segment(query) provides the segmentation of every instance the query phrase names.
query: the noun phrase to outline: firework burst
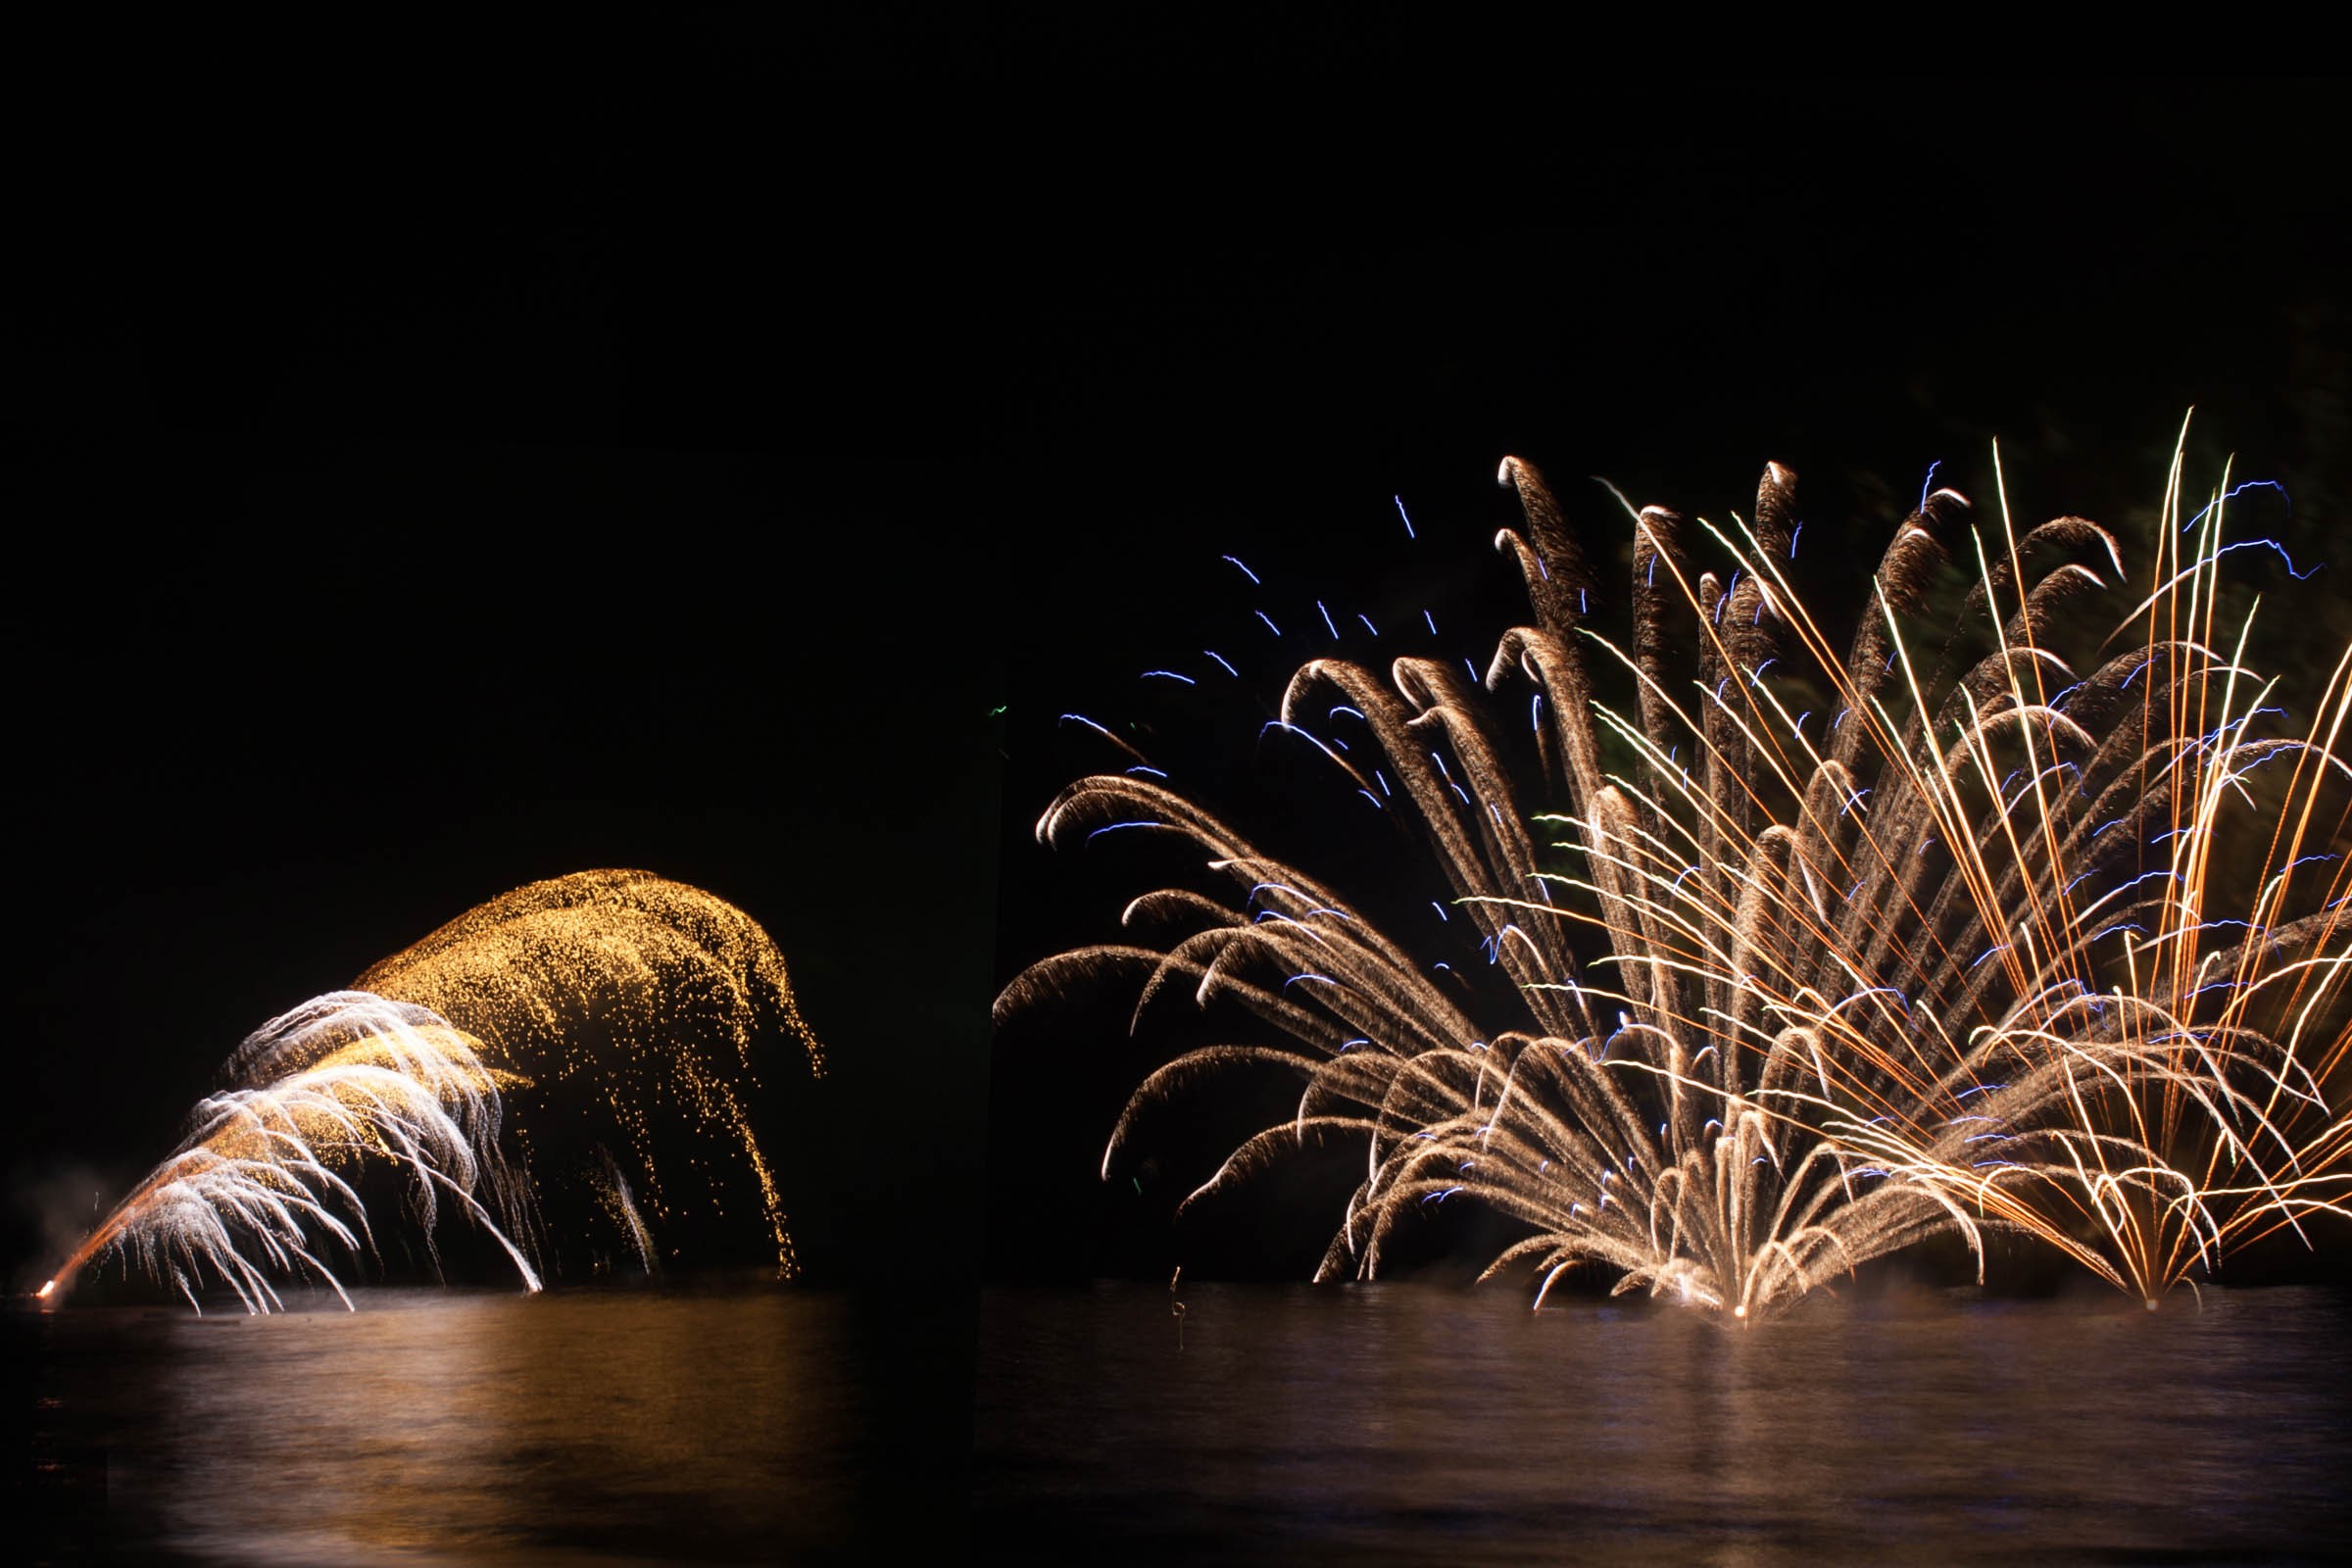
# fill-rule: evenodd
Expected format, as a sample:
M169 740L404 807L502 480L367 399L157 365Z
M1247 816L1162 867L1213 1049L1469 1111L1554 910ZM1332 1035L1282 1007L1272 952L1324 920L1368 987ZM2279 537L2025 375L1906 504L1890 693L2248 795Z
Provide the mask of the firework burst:
M181 1147L129 1194L73 1253L40 1295L51 1298L92 1262L118 1254L194 1300L206 1280L220 1280L250 1312L282 1306L272 1277L320 1279L350 1304L323 1251L373 1252L374 1239L362 1190L366 1172L383 1166L405 1175L411 1214L431 1256L440 1204L448 1200L498 1243L529 1290L538 1290L548 1228L540 1186L547 1163L584 1150L582 1182L649 1273L657 1269L653 1230L690 1206L725 1211L731 1163L748 1179L782 1278L798 1271L781 1196L748 1116L753 1042L763 1027L782 1026L821 1076L823 1053L795 1006L781 956L757 921L710 894L639 871L590 871L529 885L482 906L368 970L351 989L318 998L257 1029L223 1065L224 1090L198 1104ZM691 1148L664 1147L662 1128L683 1121ZM697 1189L662 1174L673 1162L699 1171Z
M2340 662L2304 731L2283 734L2268 689L2216 644L2222 506L2181 523L2177 461L2150 591L2103 647L2081 657L2086 606L2125 577L2115 540L2081 517L1982 533L1956 491L1929 493L1886 549L1847 652L1840 658L1784 572L1795 541L1792 473L1768 466L1751 519L1722 530L1653 508L1634 513L1630 646L1605 642L1588 624L1603 591L1539 474L1515 459L1502 466L1527 519L1496 542L1519 564L1533 615L1501 637L1482 684L1438 660L1398 659L1384 677L1348 661L1315 660L1292 677L1279 723L1302 737L1316 713L1347 732L1311 742L1370 800L1408 811L1490 959L1511 980L1516 1016L1490 1020L1331 889L1267 855L1178 793L1134 772L1081 779L1040 820L1040 839L1063 844L1118 826L1162 828L1199 846L1223 894L1174 887L1134 900L1125 923L1158 940L1085 948L1036 964L1000 998L1000 1018L1110 970L1140 976L1137 1019L1160 996L1238 1004L1285 1043L1223 1042L1187 1053L1145 1079L1111 1136L1106 1176L1149 1109L1212 1071L1270 1063L1301 1081L1294 1113L1243 1143L1188 1203L1315 1141L1359 1141L1365 1159L1319 1274L1372 1276L1397 1224L1432 1204L1472 1200L1525 1228L1487 1270L1532 1265L1542 1297L1567 1269L1592 1265L1635 1289L1751 1318L1780 1309L1873 1258L1949 1233L1984 1262L1985 1230L2027 1231L2149 1303L2237 1242L2343 1201L2348 1135L2325 1092L2341 1066L2347 933L2341 732L2352 692ZM1921 634L1956 564L1968 585L1940 637ZM2242 841L2261 876L2216 877L2217 845ZM1597 702L1596 668L1633 686L1630 712ZM1530 723L1504 726L1502 698L1524 681ZM1531 812L1514 778L1533 774L1548 811ZM2239 919L2212 912L2252 887Z

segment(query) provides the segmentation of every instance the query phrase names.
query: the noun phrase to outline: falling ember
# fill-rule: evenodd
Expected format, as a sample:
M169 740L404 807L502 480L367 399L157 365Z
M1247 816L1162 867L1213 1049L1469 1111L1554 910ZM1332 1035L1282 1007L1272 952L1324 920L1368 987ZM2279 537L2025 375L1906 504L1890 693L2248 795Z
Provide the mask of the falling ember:
M2352 1124L2337 1115L2352 1040L2343 1018L2352 931L2342 731L2352 708L2352 649L2291 730L2242 661L2243 630L2219 626L2222 498L2183 523L2177 459L2148 593L2100 647L2087 611L2124 567L2112 537L2081 517L1982 531L1957 491L1934 489L1896 529L1841 657L1789 582L1795 475L1768 466L1751 520L1722 530L1653 507L1634 513L1630 648L1592 634L1603 587L1534 468L1505 462L1527 522L1497 539L1525 581L1532 618L1502 635L1482 684L1439 660L1397 659L1386 679L1339 658L1300 666L1283 699L1282 727L1348 714L1348 749L1319 748L1351 787L1409 807L1460 911L1513 986L1518 1016L1474 1021L1461 993L1303 871L1268 857L1180 793L1128 774L1080 779L1044 814L1040 840L1069 843L1113 820L1190 838L1221 895L1175 887L1135 899L1125 919L1145 937L1047 957L1005 989L998 1016L1052 1004L1089 976L1140 975L1137 1022L1161 998L1236 1004L1284 1044L1242 1041L1193 1050L1145 1078L1110 1136L1105 1177L1138 1137L1141 1113L1227 1071L1281 1071L1299 1081L1295 1113L1243 1143L1186 1202L1234 1188L1289 1152L1336 1138L1365 1160L1317 1277L1373 1276L1398 1223L1459 1195L1520 1225L1485 1272L1532 1265L1538 1302L1572 1268L1751 1323L1881 1256L1954 1235L1984 1268L1984 1231L2026 1233L2149 1304L2248 1239L2352 1208ZM1533 767L1511 758L1529 704L1486 699L1522 680L1537 694ZM1597 701L1594 665L1633 686L1630 713ZM1710 538L1729 570L1700 569L1690 555ZM1959 598L1946 628L1922 624L1934 605ZM1530 775L1549 797L1536 813L1520 801Z
M93 1259L120 1253L194 1301L204 1280L220 1280L252 1313L282 1306L271 1278L291 1274L319 1279L350 1304L321 1249L373 1252L375 1241L359 1186L368 1170L404 1176L429 1259L439 1202L449 1200L505 1252L528 1290L541 1288L536 1252L549 1242L535 1149L571 1135L533 1124L557 1118L552 1090L566 1088L565 1123L593 1104L642 1179L644 1203L603 1142L591 1176L650 1273L654 1266L650 1210L665 1223L697 1200L661 1175L671 1162L702 1171L711 1205L723 1207L723 1169L731 1160L754 1191L780 1278L798 1272L780 1194L747 1114L755 1035L779 1024L801 1045L811 1075L822 1076L822 1050L797 1011L780 954L755 920L709 893L638 871L590 871L529 885L484 905L368 971L351 990L319 997L257 1029L225 1063L226 1089L198 1104L187 1140L100 1223L38 1295L46 1300ZM690 1147L665 1149L653 1111L663 1105L688 1125Z
M779 1026L800 1047L811 1076L824 1074L823 1049L798 1011L781 955L763 929L742 910L705 891L634 870L586 871L529 885L479 906L362 975L359 985L435 1007L479 1036L491 1060L524 1077L518 1132L525 1142L539 1135L528 1112L533 1100L563 1092L596 1108L604 1123L598 1142L630 1152L642 1180L642 1206L657 1225L680 1214L688 1181L673 1166L712 1166L720 1155L750 1178L781 1278L799 1272L776 1176L752 1128L744 1097L758 1088L752 1046L760 1029ZM670 1105L690 1127L689 1147L665 1152L648 1111Z

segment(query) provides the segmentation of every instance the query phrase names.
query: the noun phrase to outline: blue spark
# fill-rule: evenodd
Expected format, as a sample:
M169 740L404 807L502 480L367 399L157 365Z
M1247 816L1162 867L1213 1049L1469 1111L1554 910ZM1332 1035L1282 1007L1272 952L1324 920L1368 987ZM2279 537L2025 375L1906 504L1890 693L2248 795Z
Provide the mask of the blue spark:
M2277 552L2285 563L2288 573L2298 581L2305 580L2325 568L2325 563L2319 563L2306 571L2298 571L2286 550L2278 542L2268 539L2257 539L2229 544L2214 552L2212 559L2218 560L2220 556L2243 549L2256 548L2267 548Z
M2144 873L2122 884L2111 892L2110 896L2124 892L2145 881L2158 878L2173 879L2176 875L2171 869L2161 868Z
M2251 488L2269 488L2275 490L2287 505L2291 514L2291 500L2281 483L2270 480L2248 480L2240 483L2219 497L2182 524L2181 533L2185 534L2193 529L2216 506L2234 499L2240 494Z
M1255 586L1262 586L1260 579L1242 562L1236 557L1229 555L1225 555L1221 559L1237 567Z

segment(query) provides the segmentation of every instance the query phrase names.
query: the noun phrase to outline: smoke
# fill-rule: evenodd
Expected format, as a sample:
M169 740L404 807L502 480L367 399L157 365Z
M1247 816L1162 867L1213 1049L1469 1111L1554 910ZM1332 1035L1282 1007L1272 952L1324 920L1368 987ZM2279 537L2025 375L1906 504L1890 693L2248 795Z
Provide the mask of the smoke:
M58 1259L66 1255L103 1219L112 1203L127 1191L134 1178L97 1166L76 1163L36 1172L16 1171L10 1181L14 1261L11 1288L27 1293L37 1289Z

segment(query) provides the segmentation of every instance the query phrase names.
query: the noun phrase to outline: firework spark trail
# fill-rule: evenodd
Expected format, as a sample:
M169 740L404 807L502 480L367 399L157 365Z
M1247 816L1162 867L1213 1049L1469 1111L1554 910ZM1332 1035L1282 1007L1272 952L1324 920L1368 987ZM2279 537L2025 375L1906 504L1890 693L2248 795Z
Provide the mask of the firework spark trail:
M541 1284L531 1253L544 1229L531 1128L555 1087L575 1083L612 1117L612 1141L629 1148L644 1185L644 1204L610 1149L596 1145L588 1183L650 1273L657 1268L647 1208L667 1221L689 1200L662 1185L655 1111L665 1104L683 1111L695 1143L677 1161L704 1169L712 1205L723 1210L722 1154L732 1149L755 1185L781 1277L798 1271L779 1190L745 1111L756 1033L778 1023L800 1043L812 1074L822 1075L822 1050L797 1010L779 952L746 913L701 890L637 871L590 871L529 885L482 906L368 971L351 990L318 998L255 1031L222 1067L227 1088L198 1105L184 1144L106 1217L39 1294L51 1298L93 1260L119 1253L195 1300L202 1280L217 1275L251 1312L278 1308L272 1274L317 1277L350 1304L320 1249L373 1251L374 1239L358 1186L360 1168L384 1161L410 1175L410 1202L430 1256L439 1198L449 1197L507 1252L529 1290ZM520 1146L519 1169L506 1157L502 1134Z
M1295 1045L1215 1044L1148 1076L1112 1134L1106 1175L1146 1110L1215 1068L1273 1063L1304 1080L1296 1115L1245 1142L1192 1199L1229 1187L1313 1138L1362 1137L1368 1161L1320 1272L1373 1274L1394 1227L1428 1204L1466 1195L1529 1227L1488 1272L1531 1260L1544 1293L1566 1268L1596 1263L1635 1288L1748 1316L1778 1309L1870 1258L1954 1232L1984 1260L1984 1228L2025 1230L2148 1302L2232 1245L2347 1199L2352 1131L2319 1090L2342 1069L2347 919L2337 744L2352 698L2348 653L2303 736L2264 736L2265 689L2213 650L2223 507L2209 506L2182 560L2178 458L2139 644L2079 678L2051 645L2122 559L2103 528L2066 516L2020 535L2003 515L1936 661L1923 670L1908 627L1926 611L1971 514L1954 490L1929 492L1887 548L1848 655L1840 661L1782 570L1795 537L1792 473L1768 466L1751 524L1705 529L1734 569L1693 573L1685 519L1655 507L1635 513L1632 648L1620 651L1584 625L1599 588L1539 474L1506 462L1528 522L1496 542L1519 564L1535 619L1502 636L1485 685L1531 682L1542 778L1565 810L1525 815L1479 692L1438 662L1398 659L1386 681L1346 661L1314 660L1292 680L1280 721L1293 728L1327 688L1369 730L1382 769L1322 750L1367 795L1393 773L1489 955L1513 979L1527 1016L1492 1033L1475 1025L1405 954L1331 894L1172 792L1130 776L1081 779L1040 820L1041 840L1065 843L1108 822L1161 826L1197 842L1240 898L1165 889L1131 904L1128 925L1173 924L1163 947L1103 945L1045 959L1006 989L1000 1017L1120 968L1145 972L1137 1012L1179 980L1200 1005L1228 997ZM2240 926L2206 912L2223 808L2262 761L2291 758L2294 773L2270 829L2262 891ZM1629 671L1638 699L1630 719L1596 702L1589 650ZM1781 695L1825 687L1838 716L1813 735ZM2311 863L2336 866L2318 901L2305 895ZM1567 843L1538 846L1528 823L1567 828ZM2242 935L2199 959L2199 942L2218 929Z
M321 996L261 1026L238 1050L231 1064L249 1083L210 1097L195 1108L190 1136L78 1246L40 1294L49 1298L92 1260L118 1249L196 1303L196 1286L208 1272L222 1280L251 1313L283 1305L269 1278L270 1270L314 1275L350 1300L316 1250L315 1231L352 1251L374 1245L362 1200L346 1173L369 1158L387 1159L413 1176L412 1197L429 1249L439 1193L446 1192L506 1250L530 1291L539 1289L538 1275L474 1196L478 1188L497 1195L506 1175L497 1150L502 1073L484 1063L476 1041L428 1008L355 990Z

